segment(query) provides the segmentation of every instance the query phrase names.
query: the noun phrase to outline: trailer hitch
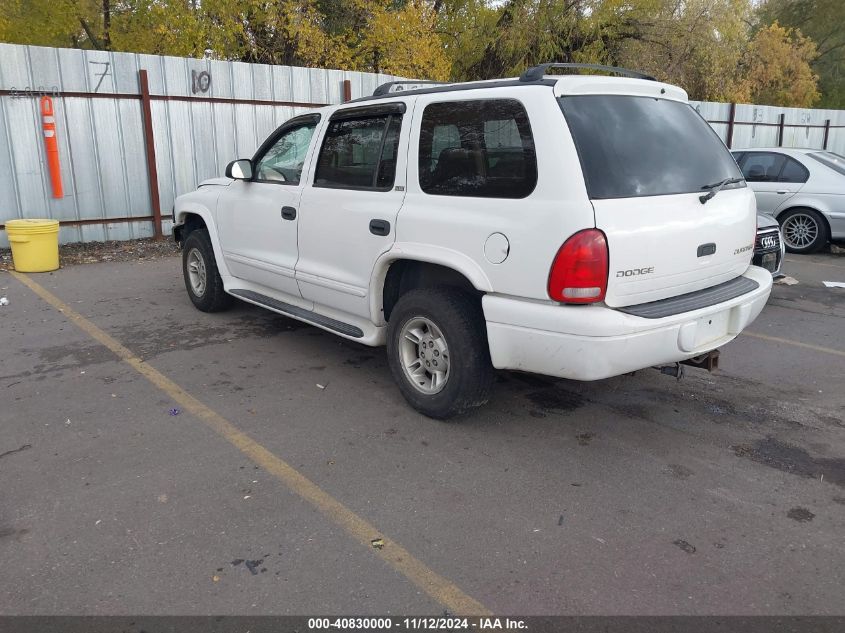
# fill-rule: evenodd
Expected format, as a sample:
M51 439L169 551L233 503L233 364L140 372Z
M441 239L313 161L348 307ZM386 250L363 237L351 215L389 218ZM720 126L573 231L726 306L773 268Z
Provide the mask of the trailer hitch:
M681 380L685 374L685 365L697 368L701 368L711 372L718 368L719 350L714 350L704 354L682 361L674 363L671 365L659 366L653 367L663 374L675 377L677 380Z
M683 364L698 368L702 368L711 373L718 368L720 352L719 350L713 350L709 352L680 362Z

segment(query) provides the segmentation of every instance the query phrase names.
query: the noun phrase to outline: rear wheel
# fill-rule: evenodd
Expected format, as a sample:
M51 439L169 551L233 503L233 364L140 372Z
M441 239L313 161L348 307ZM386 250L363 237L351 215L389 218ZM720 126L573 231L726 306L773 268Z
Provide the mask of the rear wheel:
M485 403L488 399L493 376L483 315L478 300L467 293L453 288L440 287L412 290L401 297L392 311L388 328L388 354L391 371L404 397L415 409L427 416L438 419L447 419L464 413Z
M189 234L183 245L183 273L185 284L189 297L197 309L206 312L217 312L229 308L234 299L224 291L222 279L219 274L210 239L206 229L196 229Z
M805 254L817 252L828 242L829 236L827 224L821 214L811 209L797 208L788 211L780 217L780 221L784 243L789 252Z

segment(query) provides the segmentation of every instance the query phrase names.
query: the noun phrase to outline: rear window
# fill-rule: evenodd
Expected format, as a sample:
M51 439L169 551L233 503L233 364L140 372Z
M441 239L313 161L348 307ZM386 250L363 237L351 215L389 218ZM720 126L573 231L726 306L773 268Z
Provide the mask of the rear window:
M845 158L837 154L830 152L819 152L815 153L811 153L810 157L843 175L845 175Z
M742 178L742 174L730 153L710 126L687 103L647 97L607 95L583 95L558 98L576 145L590 198L599 199L651 196L698 192L704 187L731 178ZM724 188L745 187L744 181Z

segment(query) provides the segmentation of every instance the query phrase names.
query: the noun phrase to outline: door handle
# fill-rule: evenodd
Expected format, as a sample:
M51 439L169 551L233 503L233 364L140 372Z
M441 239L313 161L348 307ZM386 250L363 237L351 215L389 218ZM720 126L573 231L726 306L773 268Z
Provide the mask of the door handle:
M388 221L379 219L372 219L369 224L369 229L372 234L380 236L387 236L390 232L390 224Z
M281 210L281 215L283 219L288 220L293 220L296 218L297 212L295 208L288 206L283 206Z
M792 192L789 190L777 190L776 193L779 194L787 194Z

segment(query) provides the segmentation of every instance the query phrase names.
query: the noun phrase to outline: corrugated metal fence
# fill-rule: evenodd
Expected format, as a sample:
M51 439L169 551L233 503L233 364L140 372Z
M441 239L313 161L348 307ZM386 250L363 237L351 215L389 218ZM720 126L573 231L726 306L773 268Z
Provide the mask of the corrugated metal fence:
M730 148L773 147L795 147L824 149L845 155L845 110L831 110L788 108L742 104L703 102L691 102Z
M154 218L160 210L165 217L160 228L169 233L168 215L175 197L196 187L204 179L221 175L229 160L251 155L267 135L285 120L306 109L371 94L377 85L396 78L388 75L146 55L0 44L0 223L19 217L47 217L62 221L60 239L64 242L132 239L154 235ZM737 148L771 146L824 147L845 155L845 111L818 110L699 102L695 105L728 145ZM46 164L39 100L44 95L53 96L64 197L53 199ZM0 232L0 246L8 246L5 232Z
M96 51L0 44L0 224L11 218L30 217L52 218L62 221L61 242L131 239L153 235L154 197L150 182L140 71L146 70L149 89L150 124L154 148L160 210L167 217L175 197L196 187L202 180L222 174L226 164L235 158L249 156L280 123L307 109L371 94L377 85L395 79L390 75ZM39 101L41 95L53 96L64 193L63 198L53 199L46 165ZM8 246L5 233L0 231L0 246ZM163 229L166 234L170 228L165 217Z

